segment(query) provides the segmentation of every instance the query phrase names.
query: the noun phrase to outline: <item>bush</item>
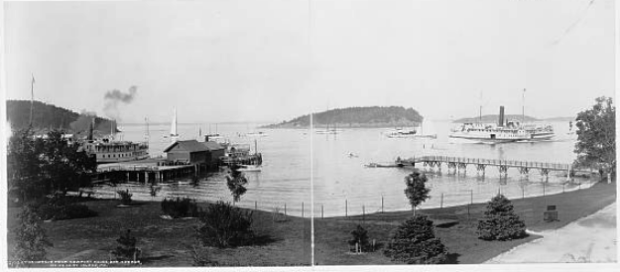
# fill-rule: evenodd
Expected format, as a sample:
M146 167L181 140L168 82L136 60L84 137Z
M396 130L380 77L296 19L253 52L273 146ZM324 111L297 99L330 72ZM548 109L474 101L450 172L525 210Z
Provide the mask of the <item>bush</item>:
M45 256L46 254L46 248L54 245L48 240L44 229L40 224L40 218L34 211L32 207L26 206L18 216L18 225L12 230L15 234L15 241L16 241L13 253L13 260L20 261L37 261L46 260Z
M137 239L131 236L129 228L124 234L122 232L120 237L116 240L118 244L117 248L112 251L118 261L127 260L136 260L139 258L140 250L136 247Z
M487 209L484 214L484 219L479 221L477 232L479 238L485 240L498 240L502 241L522 238L526 236L525 228L525 223L514 213L512 203L504 196L499 194L490 200L487 205Z
M89 217L96 216L97 212L89 209L86 205L80 204L69 204L62 206L57 206L49 204L42 204L37 210L37 214L44 220L48 220L52 219L56 220L60 220Z
M121 204L124 205L130 205L132 201L131 197L132 197L133 194L128 191L130 190L126 189L125 191L121 190L118 190L117 193L121 198Z
M355 248L356 244L360 246L362 252L366 252L373 251L372 245L370 244L367 232L361 225L357 225L356 229L351 232L352 238L352 239L348 241L348 244L354 248ZM353 252L356 249L352 249Z
M186 197L182 199L177 197L176 200L172 200L164 199L161 204L162 211L173 218L190 217L195 217L199 216L199 210L198 206L195 201L192 201L192 199Z
M222 201L218 201L217 203L209 206L205 212L201 213L200 220L205 224L198 230L198 235L204 246L215 246L219 248L235 247L249 244L254 240L254 234L252 228L252 211L244 211L240 209Z
M191 249L191 254L193 262L192 265L194 266L198 266L202 267L207 266L218 266L218 262L216 261L210 260L209 257L208 252L202 248L195 246Z
M447 250L440 240L441 239L435 237L433 229L433 222L427 219L427 217L419 215L409 219L399 226L392 236L391 240L384 252L384 254L394 260L402 261L409 264L437 264L445 262L447 258Z
M56 220L60 220L89 217L97 215L97 212L89 209L86 205L74 203L74 201L70 198L58 195L46 201L41 202L37 204L36 212L42 220L48 220L52 219Z

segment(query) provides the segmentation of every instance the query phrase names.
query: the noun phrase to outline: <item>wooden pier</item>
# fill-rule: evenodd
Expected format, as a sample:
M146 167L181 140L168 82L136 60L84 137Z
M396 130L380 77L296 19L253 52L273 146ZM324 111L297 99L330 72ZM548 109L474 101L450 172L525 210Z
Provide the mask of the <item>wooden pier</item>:
M207 166L199 164L173 163L167 162L162 159L153 159L145 161L124 162L120 163L102 164L97 166L97 172L94 177L95 180L108 180L114 175L123 175L127 178L125 181L134 181L147 183L162 182L168 180L191 175L199 174L203 171L207 171Z
M547 177L550 171L566 172L567 178L577 172L583 172L592 173L592 169L573 169L571 164L553 163L538 162L511 160L485 159L477 158L456 157L444 156L422 156L406 159L399 159L395 162L402 166L414 166L418 163L422 163L425 167L436 167L440 170L443 163L447 164L449 171L452 170L455 172L466 172L467 165L476 165L476 168L479 174L484 175L487 166L491 166L498 167L501 176L506 176L509 168L517 168L522 175L527 175L531 169L537 169L543 177Z

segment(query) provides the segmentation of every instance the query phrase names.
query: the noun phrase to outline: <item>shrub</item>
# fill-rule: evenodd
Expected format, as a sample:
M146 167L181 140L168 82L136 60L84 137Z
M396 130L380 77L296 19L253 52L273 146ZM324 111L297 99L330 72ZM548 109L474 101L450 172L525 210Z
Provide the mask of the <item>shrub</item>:
M151 185L150 188L150 194L152 197L156 197L158 192L163 188L159 186L155 186Z
M198 206L195 201L192 201L192 199L186 197L182 199L177 197L176 200L172 200L164 199L161 204L162 211L166 214L171 216L172 218L189 217L194 217L199 216L199 210Z
M37 261L46 260L45 256L46 254L46 248L54 245L48 240L44 229L40 224L40 218L34 211L32 207L25 206L18 217L19 223L13 230L16 242L13 253L14 260L19 261Z
M56 220L60 220L89 217L97 215L97 212L89 209L86 205L80 204L53 205L51 204L42 204L37 210L37 214L44 220L48 220L52 219Z
M394 260L402 261L409 264L434 264L443 263L447 258L447 250L440 240L441 239L435 237L433 229L433 222L428 220L426 216L419 215L409 219L399 226L393 234L391 240L384 252L384 254Z
M117 248L112 251L118 261L127 260L136 260L139 258L140 250L136 247L137 239L131 236L129 228L125 233L121 233L120 237L116 240L118 244Z
M360 246L361 247L361 251L366 252L373 251L372 245L370 244L367 232L361 225L357 225L356 229L351 232L352 238L348 242L349 245L355 247L356 244ZM353 252L356 249L352 249Z
M250 244L254 238L254 234L252 228L252 211L244 211L240 209L222 201L218 201L217 203L209 206L205 212L201 213L200 220L205 224L197 230L199 238L205 246L214 246L221 248L233 247Z
M128 191L130 190L126 189L125 191L121 190L118 190L117 193L121 198L121 204L124 205L130 205L132 201L131 197L132 197L133 194Z
M487 205L487 209L484 214L484 219L479 221L477 232L479 238L485 240L499 240L501 241L522 238L526 236L525 227L525 223L514 213L512 204L506 197L501 194L499 194L490 200Z

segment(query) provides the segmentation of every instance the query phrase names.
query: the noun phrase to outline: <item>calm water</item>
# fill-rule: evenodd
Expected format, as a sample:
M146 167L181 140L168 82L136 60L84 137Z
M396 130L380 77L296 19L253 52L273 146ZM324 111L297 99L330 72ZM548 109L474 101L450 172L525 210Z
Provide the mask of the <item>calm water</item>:
M364 207L366 213L380 211L383 198L383 209L387 211L411 209L404 194L404 178L410 171L396 168L365 168L364 164L371 162L393 162L396 157L406 157L426 155L438 155L511 160L526 160L542 162L569 163L574 160L574 141L567 139L568 123L553 123L556 130L556 140L551 142L491 145L479 144L453 144L448 141L449 128L454 124L447 122L435 122L434 127L439 136L436 140L392 139L380 135L386 129L345 129L338 135L309 134L307 130L261 130L268 133L267 137L256 138L259 152L263 153L264 163L261 173L245 173L249 180L248 190L238 205L244 207L253 208L256 204L259 209L273 211L276 207L281 211L286 207L288 215L300 215L303 201L305 217L310 214L310 182L311 170L314 178L314 216L321 216L321 206L325 216L345 215L345 206L349 214L361 214ZM420 206L429 207L450 206L469 203L473 197L473 202L486 202L500 190L510 198L516 198L556 193L588 187L591 182L585 179L576 178L567 183L563 173L550 172L548 183L544 183L537 170L532 170L527 178L521 177L516 169L510 169L508 179L500 179L497 167L487 167L485 178L478 176L474 166L468 167L466 175L448 173L448 167L444 164L440 173L435 169L423 169L429 178L428 185L431 189L431 198ZM174 182L166 184L155 199L160 200L166 197L187 196L201 200L232 200L225 181L225 171L203 178L198 186L180 185ZM254 138L244 138L237 135L253 130L254 124L219 124L217 132L227 137L234 143L244 143L254 145ZM162 137L170 131L168 125L150 126L150 151L152 156L163 155L162 151L170 143ZM178 129L182 139L197 139L200 127L204 133L209 133L209 126L181 124ZM124 126L124 140L144 140L145 126ZM136 199L150 200L149 187L133 184L120 185L131 189ZM112 197L116 188L97 188L103 196ZM350 157L348 153L354 153L358 157ZM216 132L213 124L210 131Z

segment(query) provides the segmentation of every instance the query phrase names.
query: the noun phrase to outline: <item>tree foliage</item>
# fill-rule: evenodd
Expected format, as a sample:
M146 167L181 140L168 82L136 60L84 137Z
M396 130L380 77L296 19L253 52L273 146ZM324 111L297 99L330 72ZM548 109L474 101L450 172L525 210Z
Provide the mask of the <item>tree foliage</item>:
M34 100L33 107L33 129L42 130L50 130L54 129L70 131L74 133L83 132L88 128L88 124L84 126L77 127L71 123L78 121L80 117L85 116L90 114L80 114L64 108ZM30 122L30 111L31 101L21 100L6 100L7 112L7 116L12 128L21 130L29 128ZM104 132L110 132L111 120L93 116L95 119L95 129ZM88 121L93 119L89 116Z
M480 239L487 240L498 240L502 241L522 238L526 236L524 221L519 218L514 212L512 202L500 193L489 201L487 205L487 210L485 211L483 220L480 220L478 225L477 232Z
M352 239L349 240L348 243L350 246L354 246L357 244L360 246L362 251L367 252L371 251L372 250L372 246L370 243L368 235L367 230L362 227L362 226L358 224L356 228L352 231L351 230Z
M314 125L347 124L399 124L404 125L418 123L422 123L423 117L417 111L411 108L407 108L395 106L385 107L374 106L372 107L354 107L339 109L335 109L313 114L313 119ZM295 126L309 126L310 122L310 115L304 115L288 121L285 121L279 124L271 125L266 127Z
M235 247L250 244L254 238L254 233L252 229L252 211L244 211L226 202L219 201L215 204L211 205L201 214L200 219L204 224L198 231L198 235L204 246L214 246L220 248Z
M58 191L65 192L69 190L89 186L91 181L89 174L97 170L95 158L80 150L78 145L68 143L63 137L63 132L55 130L48 132L45 137L35 137L31 129L17 130L10 138L7 157L8 161L7 171L8 175L9 191L15 191L20 198L35 198Z
M23 261L37 261L46 260L45 256L46 254L46 248L54 245L49 241L43 228L40 224L41 220L34 210L30 206L25 206L18 217L19 223L13 230L15 234L15 239L16 241L13 256L14 260Z
M240 201L241 196L248 190L244 187L248 182L248 181L243 172L239 171L239 165L234 164L230 166L230 174L226 177L227 181L227 185L233 197L233 201L236 202Z
M578 113L576 121L578 140L575 146L575 152L578 156L576 160L577 165L589 167L595 167L600 169L615 176L616 164L615 121L615 109L612 98L602 97L596 98L596 104L590 109Z
M402 261L409 264L437 264L445 262L447 258L447 249L443 244L440 239L435 237L433 222L425 216L419 215L409 219L399 226L392 235L391 240L384 252L386 256L390 257L394 260Z
M413 209L415 216L416 207L418 206L427 199L431 197L429 195L430 189L426 188L425 183L427 182L427 178L424 174L419 172L416 169L413 173L405 177L406 188L404 191Z

